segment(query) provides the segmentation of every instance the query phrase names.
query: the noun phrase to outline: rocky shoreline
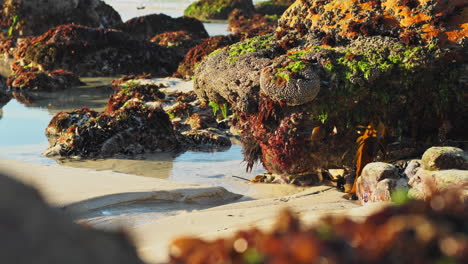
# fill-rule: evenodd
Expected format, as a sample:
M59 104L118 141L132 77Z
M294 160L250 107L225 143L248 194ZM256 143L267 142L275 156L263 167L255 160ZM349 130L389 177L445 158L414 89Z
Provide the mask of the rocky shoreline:
M234 142L241 142L247 172L258 162L268 171L248 180L250 184L288 184L301 187L332 188L335 205L343 202L348 210L358 206L345 199L354 199L363 206L391 203L397 207L386 207L380 212L374 212L361 223L346 217L325 218L312 229L301 229L297 218L287 212L281 217L272 234L251 230L236 234L216 232L217 241L209 242L195 238L175 239L165 260L169 263L316 263L372 263L386 258L392 264L402 252L401 243L415 243L414 254L404 259L404 263L424 263L429 260L446 261L440 263L464 263L468 258L467 228L460 223L467 220L468 193L467 112L468 40L467 2L457 0L435 1L271 0L256 5L250 0L199 0L187 7L183 17L173 18L163 14L152 14L123 21L113 8L100 0L59 1L0 1L0 51L2 59L0 94L0 109L13 98L24 104L46 92L60 92L82 85L83 77L116 77L110 85L113 91L102 111L86 108L58 112L51 120L45 132L50 144L44 155L55 159L70 160L108 159L117 157L130 158L147 153L182 153L188 151L224 151ZM225 18L232 34L225 36L209 36L201 21ZM159 77L192 79L193 89L172 92ZM154 257L154 238L138 238L138 252ZM132 249L124 242L129 259L121 263L140 263ZM133 199L163 199L153 192ZM230 227L238 231L246 228L247 221L238 226L228 221ZM4 184L32 193L9 179ZM274 200L257 202L278 210ZM298 195L299 210L314 210L309 206L305 206ZM254 214L256 205L249 206L245 213ZM175 233L167 234L165 242L174 239ZM367 243L378 243L382 248L368 247ZM48 210L42 201L41 210L48 215ZM235 235L228 239L219 239L220 235ZM125 190L115 197L128 197ZM423 224L429 228L424 231L417 229ZM306 195L320 195L325 189ZM405 231L420 235L407 237ZM272 212L263 214L272 221ZM276 198L290 200L291 195ZM204 226L198 235L210 229ZM431 249L436 256L429 257ZM230 208L235 211L243 206Z

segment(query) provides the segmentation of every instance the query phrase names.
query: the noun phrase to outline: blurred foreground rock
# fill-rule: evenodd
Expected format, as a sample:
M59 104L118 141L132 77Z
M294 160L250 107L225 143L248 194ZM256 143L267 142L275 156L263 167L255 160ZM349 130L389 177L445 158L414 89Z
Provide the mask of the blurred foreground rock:
M0 247L0 258L2 263L28 264L32 263L43 264L61 264L65 263L74 264L92 263L109 264L134 264L143 263L138 257L133 247L126 236L122 233L113 233L94 230L78 226L65 216L56 210L48 207L40 196L38 192L4 175L0 175L0 228L1 232Z

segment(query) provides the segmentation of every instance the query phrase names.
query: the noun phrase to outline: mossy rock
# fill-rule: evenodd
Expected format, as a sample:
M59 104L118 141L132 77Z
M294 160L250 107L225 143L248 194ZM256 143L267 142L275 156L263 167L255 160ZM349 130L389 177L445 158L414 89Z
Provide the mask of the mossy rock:
M185 16L197 18L197 19L206 21L207 20L224 20L228 19L229 14L236 8L244 11L248 13L254 13L254 8L252 0L200 0L193 3L186 8L184 12Z
M291 4L295 2L295 0L271 0L267 1L264 1L259 3L255 5L255 9L257 13L259 13L263 15L279 15L279 16L283 14Z

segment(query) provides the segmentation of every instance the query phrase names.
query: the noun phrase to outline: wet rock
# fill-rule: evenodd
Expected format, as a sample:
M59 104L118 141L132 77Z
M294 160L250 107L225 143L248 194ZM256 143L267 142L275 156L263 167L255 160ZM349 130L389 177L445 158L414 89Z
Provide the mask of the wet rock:
M185 31L187 35L194 39L201 39L209 37L209 36L202 23L197 19L189 17L185 17L173 18L164 14L151 14L149 15L133 18L118 26L117 28L125 32L134 37L141 39L148 39L162 33Z
M268 1L263 1L255 5L255 9L257 13L259 13L263 15L274 15L281 16L287 9L291 4L295 2L295 0L270 0Z
M224 20L228 19L228 15L236 8L248 13L254 13L254 8L252 0L200 0L195 2L194 2L185 9L184 14L185 16L192 17L196 18L200 20L214 20L212 19Z
M2 233L0 257L3 262L23 264L29 263L48 264L68 263L72 264L87 263L97 263L108 264L113 263L132 264L143 263L138 257L128 238L122 233L114 233L94 230L76 225L67 217L58 211L47 206L36 190L17 182L6 176L0 174L0 207L2 211L0 215L0 226Z
M357 3L350 1L295 1L283 15L273 38L260 50L250 44L262 42L254 38L232 45L209 56L195 71L194 89L202 102L229 103L233 111L239 117L235 124L242 132L245 159L249 168L257 161L261 161L268 172L280 175L311 173L321 168L352 166L362 168L365 164L382 158L388 143L393 143L395 138L402 138L410 142L399 149L392 149L392 158L399 159L408 154L404 149L418 150L427 145L450 141L466 141L467 134L463 125L468 117L468 113L459 103L464 97L463 87L467 52L461 16L467 6L456 2L456 10L447 9L447 3L434 3L429 6L419 5L415 13L421 16L413 17L403 3L390 2L371 4L367 2ZM436 10L442 10L448 20L439 22ZM401 33L412 30L416 32L414 40L409 33L402 37ZM439 34L431 36L426 29L434 28ZM396 10L403 12L400 17L394 18ZM360 135L356 133L356 128L363 128ZM300 86L294 85L300 81L307 85ZM416 25L412 20L420 20ZM351 153L357 148L357 154Z
M64 24L69 24L73 23L91 27L97 27L112 28L122 23L120 16L114 9L103 1L97 0L56 0L42 1L36 0L24 1L8 0L3 2L3 6L0 13L1 27L6 31L8 35L22 36L41 35L51 28Z
M80 76L107 76L119 74L127 74L152 73L158 76L166 76L174 72L177 66L177 60L173 51L159 46L148 41L139 41L120 31L86 27L78 25L63 25L51 29L43 35L23 41L16 49L16 59L20 60L22 65L31 65L39 68L43 71L51 71L57 69L62 69L73 72Z
M190 126L192 130L196 130L205 129L211 127L217 127L217 125L218 125L214 116L210 114L206 114L194 113L187 118L185 122L186 124L190 125Z
M356 194L361 203L365 204L369 202L392 201L392 193L398 190L403 190L407 189L407 179L400 179L397 168L391 164L380 162L374 162L366 165L361 175L358 179L356 185L357 187Z
M240 36L236 35L229 35L227 36L215 36L204 39L203 42L192 48L187 52L184 58L180 63L178 67L177 71L175 75L187 79L191 78L194 74L195 68L210 54L216 50L238 42L240 40Z
M425 151L422 157L421 164L423 169L432 171L452 169L468 169L468 155L461 149L453 147L432 147Z
M161 107L160 99L161 95L157 87L149 85L139 85L130 81L120 86L115 87L116 91L110 98L105 111L99 114L86 108L69 112L63 112L56 115L52 120L46 130L46 134L51 140L51 147L45 152L45 156L78 156L86 158L93 157L108 157L117 154L133 155L148 152L167 152L180 150L178 135L173 129L168 116Z
M16 63L12 65L13 70L13 74L7 78L6 84L11 90L34 91L56 91L78 86L82 84L78 76L68 71L61 69L46 72L40 71L38 67L30 66L25 67Z
M247 14L239 9L235 9L229 16L228 21L228 31L229 31L235 34L242 34L244 39L257 36L273 33L276 28L278 17L271 17L260 14Z
M431 171L423 169L419 169L417 173L409 182L411 188L409 191L409 196L416 199L428 200L438 193L445 190L450 189L458 189L461 191L460 196L468 205L468 170L456 170L454 169L438 171Z
M282 101L290 105L301 105L309 102L316 98L320 90L320 78L312 66L308 63L302 60L291 59L291 56L284 55L274 59L270 66L263 68L260 73L260 93L265 95L276 101Z

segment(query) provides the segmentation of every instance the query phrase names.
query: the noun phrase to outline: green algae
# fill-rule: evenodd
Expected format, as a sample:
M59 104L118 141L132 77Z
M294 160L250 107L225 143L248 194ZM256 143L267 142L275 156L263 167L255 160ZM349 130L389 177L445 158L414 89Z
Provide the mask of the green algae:
M254 37L241 42L239 42L228 47L227 51L229 56L226 62L232 64L236 62L240 56L246 54L251 53L262 50L268 49L272 47L274 43L273 35L269 34L271 35L266 35Z

